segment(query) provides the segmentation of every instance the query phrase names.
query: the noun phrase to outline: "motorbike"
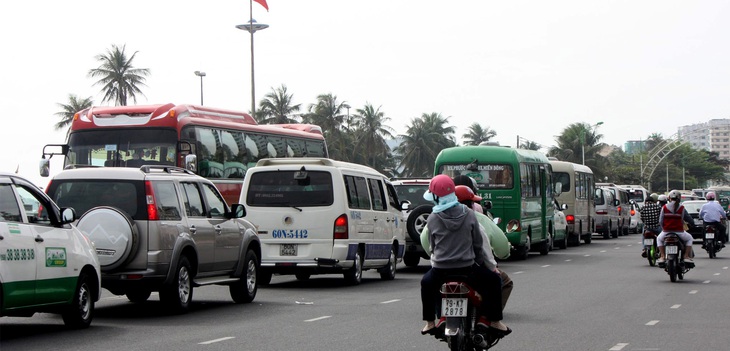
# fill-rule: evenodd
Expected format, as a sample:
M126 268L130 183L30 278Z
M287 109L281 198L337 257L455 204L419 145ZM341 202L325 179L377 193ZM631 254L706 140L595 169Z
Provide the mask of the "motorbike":
M481 351L490 349L498 343L503 336L494 331L477 329L477 323L479 319L477 308L481 303L481 296L465 282L466 277L453 277L443 284L440 289L441 299L441 317L445 319L443 330L443 334L436 336L447 343L451 351Z
M716 253L722 249L722 234L717 230L717 226L713 224L706 224L704 227L704 242L703 246L709 255L709 258L716 258Z
M682 258L685 250L685 246L677 233L670 232L665 235L664 242L666 261L663 267L668 274L671 282L676 282L678 277L681 281L685 274L692 268L694 268L694 262L685 262Z
M659 256L659 252L657 248L657 244L656 240L657 236L655 232L648 229L644 231L643 238L643 244L646 255L650 266L654 267Z

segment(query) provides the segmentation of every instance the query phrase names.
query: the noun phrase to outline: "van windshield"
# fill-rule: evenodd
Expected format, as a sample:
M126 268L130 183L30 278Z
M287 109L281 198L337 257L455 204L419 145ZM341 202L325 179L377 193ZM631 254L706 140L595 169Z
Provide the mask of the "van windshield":
M252 174L246 194L246 204L250 206L271 207L301 207L328 206L334 203L332 176L329 172L321 171L307 171L303 177L301 171L287 171L257 172Z
M645 197L644 191L636 189L638 190L629 191L629 198L630 200L634 200L636 202L642 202L644 201L646 196Z

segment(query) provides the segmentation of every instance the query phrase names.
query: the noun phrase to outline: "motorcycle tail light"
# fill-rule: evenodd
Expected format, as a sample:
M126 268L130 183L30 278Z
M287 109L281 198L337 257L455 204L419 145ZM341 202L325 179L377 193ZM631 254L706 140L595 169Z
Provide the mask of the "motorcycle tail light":
M713 226L707 226L706 228L705 226L705 231L710 233L714 233L715 231L715 227Z
M664 240L665 244L669 244L670 243L675 244L679 242L678 237L674 236L666 236Z
M470 292L470 288L466 284L462 282L447 282L442 285L440 291L443 294L467 294Z

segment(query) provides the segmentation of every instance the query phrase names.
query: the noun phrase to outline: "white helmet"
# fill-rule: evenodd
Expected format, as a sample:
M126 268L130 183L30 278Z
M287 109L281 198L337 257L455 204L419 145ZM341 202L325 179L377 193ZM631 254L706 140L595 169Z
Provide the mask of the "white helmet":
M677 190L673 190L669 192L668 196L670 200L674 200L681 199L681 193Z
M668 200L668 199L666 195L663 194L658 196L658 201L663 202L667 202Z
M716 196L715 193L710 191L706 195L706 199L709 200L715 200Z

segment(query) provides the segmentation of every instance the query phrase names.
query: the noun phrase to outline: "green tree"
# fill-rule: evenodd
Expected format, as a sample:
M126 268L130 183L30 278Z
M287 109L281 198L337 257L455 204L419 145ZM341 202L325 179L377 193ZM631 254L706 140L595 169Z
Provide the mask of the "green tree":
M525 140L520 144L520 148L529 150L533 150L537 151L541 149L542 147L541 145L533 141Z
M293 104L293 94L288 94L286 86L282 84L281 86L277 88L266 94L264 98L260 102L257 111L257 122L261 124L282 124L297 123L298 121L295 113L299 112L301 104Z
M420 117L412 119L405 134L399 135L404 140L396 148L400 161L400 166L403 168L402 175L408 177L430 177L433 173L433 167L437 155L444 148L456 146L454 135L455 131L454 127L448 125L448 117L444 118L441 114L437 113L428 114L424 113Z
M390 149L386 142L386 139L392 139L394 130L385 123L391 119L380 110L380 106L376 109L371 103L367 103L362 109L357 109L356 113L353 117L353 127L352 134L355 141L353 150L354 154L352 160L356 162L362 160L365 162L361 162L382 172L390 163L387 161L392 157Z
M314 124L320 126L327 141L331 158L340 160L347 161L347 137L349 132L343 123L347 116L342 114L342 110L346 108L347 103L338 101L336 96L331 94L322 94L317 97L317 102L308 107L308 113L303 116L304 123Z
M467 132L462 135L464 145L478 145L482 143L490 140L498 134L493 130L488 127L483 128L479 123L475 122L469 126Z
M557 146L550 147L548 155L556 157L561 160L582 164L583 162L583 155L585 155L585 164L592 168L595 174L597 169L602 170L602 162L603 158L599 155L599 151L606 145L600 141L604 135L597 133L595 128L584 122L570 124L561 134L556 137Z
M55 130L67 129L66 136L68 137L70 130L70 126L76 113L92 106L93 102L92 97L80 98L73 94L69 94L67 103L57 103L57 105L61 110L53 115L60 117L61 120L54 125Z
M126 106L129 98L136 104L138 95L144 96L140 88L145 85L146 76L150 75L150 70L146 68L135 68L132 63L138 52L136 50L129 58L125 52L126 46L119 47L113 44L111 49L107 50L106 54L99 54L94 58L100 63L99 67L89 70L88 77L99 79L93 84L102 86L102 92L104 95L102 102L113 102L118 106Z

